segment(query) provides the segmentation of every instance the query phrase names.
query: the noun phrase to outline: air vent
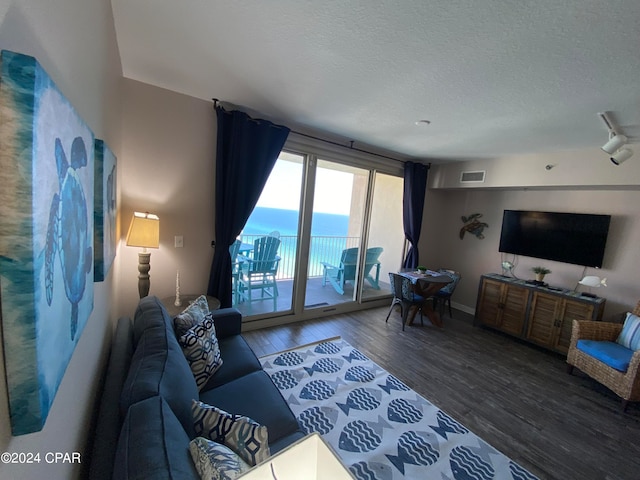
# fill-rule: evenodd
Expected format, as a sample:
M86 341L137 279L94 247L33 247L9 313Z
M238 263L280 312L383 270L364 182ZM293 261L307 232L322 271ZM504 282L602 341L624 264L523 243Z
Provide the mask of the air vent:
M483 183L485 180L485 175L486 171L466 171L461 173L460 179L460 183Z

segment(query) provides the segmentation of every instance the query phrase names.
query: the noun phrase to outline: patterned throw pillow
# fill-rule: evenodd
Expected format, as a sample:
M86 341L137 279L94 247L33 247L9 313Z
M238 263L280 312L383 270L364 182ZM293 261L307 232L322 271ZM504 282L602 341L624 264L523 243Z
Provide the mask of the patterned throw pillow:
M214 321L210 313L204 317L202 322L194 326L179 338L179 343L189 364L199 390L206 384L211 377L221 366L223 362L215 330Z
M233 450L249 465L253 466L267 459L270 455L267 427L259 424L246 416L232 414L193 399L192 406L192 411L196 436L203 436L217 442L222 443Z
M189 449L193 460L199 475L202 480L234 480L248 471L251 467L234 452L226 446L202 437L198 437L190 442Z
M632 313L627 313L623 328L617 339L617 343L635 351L640 350L640 318Z
M176 333L176 337L179 338L182 336L195 325L202 322L205 316L210 312L207 300L205 295L202 295L197 298L184 310L174 318L174 328Z

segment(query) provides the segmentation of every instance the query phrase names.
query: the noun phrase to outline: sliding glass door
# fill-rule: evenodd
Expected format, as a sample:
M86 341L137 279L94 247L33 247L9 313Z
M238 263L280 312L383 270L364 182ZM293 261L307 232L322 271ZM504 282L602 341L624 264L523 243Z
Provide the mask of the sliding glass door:
M327 312L389 297L390 292L388 272L397 271L401 263L404 241L402 222L402 184L401 169L395 169L395 176L356 162L329 160L310 151L282 151L259 200L240 236L241 249L234 260L236 268L234 304L243 314L246 321L281 315L305 316L305 312ZM261 260L262 248L255 243L265 242L277 246L267 264L272 268L267 272L251 272Z

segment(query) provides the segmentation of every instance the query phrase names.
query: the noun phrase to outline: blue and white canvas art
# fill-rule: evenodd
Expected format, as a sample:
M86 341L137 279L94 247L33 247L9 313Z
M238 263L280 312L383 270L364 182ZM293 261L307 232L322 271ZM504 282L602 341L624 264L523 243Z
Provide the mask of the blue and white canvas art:
M103 140L95 139L95 174L94 187L95 191L94 212L94 282L100 282L104 281L116 255L116 211L117 207L116 200L117 185L116 183L117 171L116 167L117 161L116 157Z
M93 243L94 135L45 71L33 57L2 50L0 56L0 237L0 298L5 364L12 429L14 436L42 430L69 361L93 308Z

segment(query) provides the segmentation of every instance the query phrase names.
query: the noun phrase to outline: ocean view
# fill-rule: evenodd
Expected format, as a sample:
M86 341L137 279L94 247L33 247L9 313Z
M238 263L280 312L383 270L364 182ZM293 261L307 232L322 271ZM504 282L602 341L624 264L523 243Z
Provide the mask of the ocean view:
M260 207L256 207L252 213L245 226L242 233L248 235L260 235L267 234L273 231L279 231L281 236L296 236L298 224L298 211L273 208ZM342 215L314 212L312 226L312 236L331 236L346 237L348 231L349 219L348 215Z
M298 211L261 207L256 207L247 222L242 232L243 241L252 243L258 237L276 231L280 233L281 243L278 252L281 258L277 279L293 278L294 263L297 243ZM309 276L321 276L323 271L321 262L328 262L335 265L339 264L342 250L349 246L357 246L357 238L347 239L349 220L348 215L341 215L315 212L313 215L312 230L309 264Z

